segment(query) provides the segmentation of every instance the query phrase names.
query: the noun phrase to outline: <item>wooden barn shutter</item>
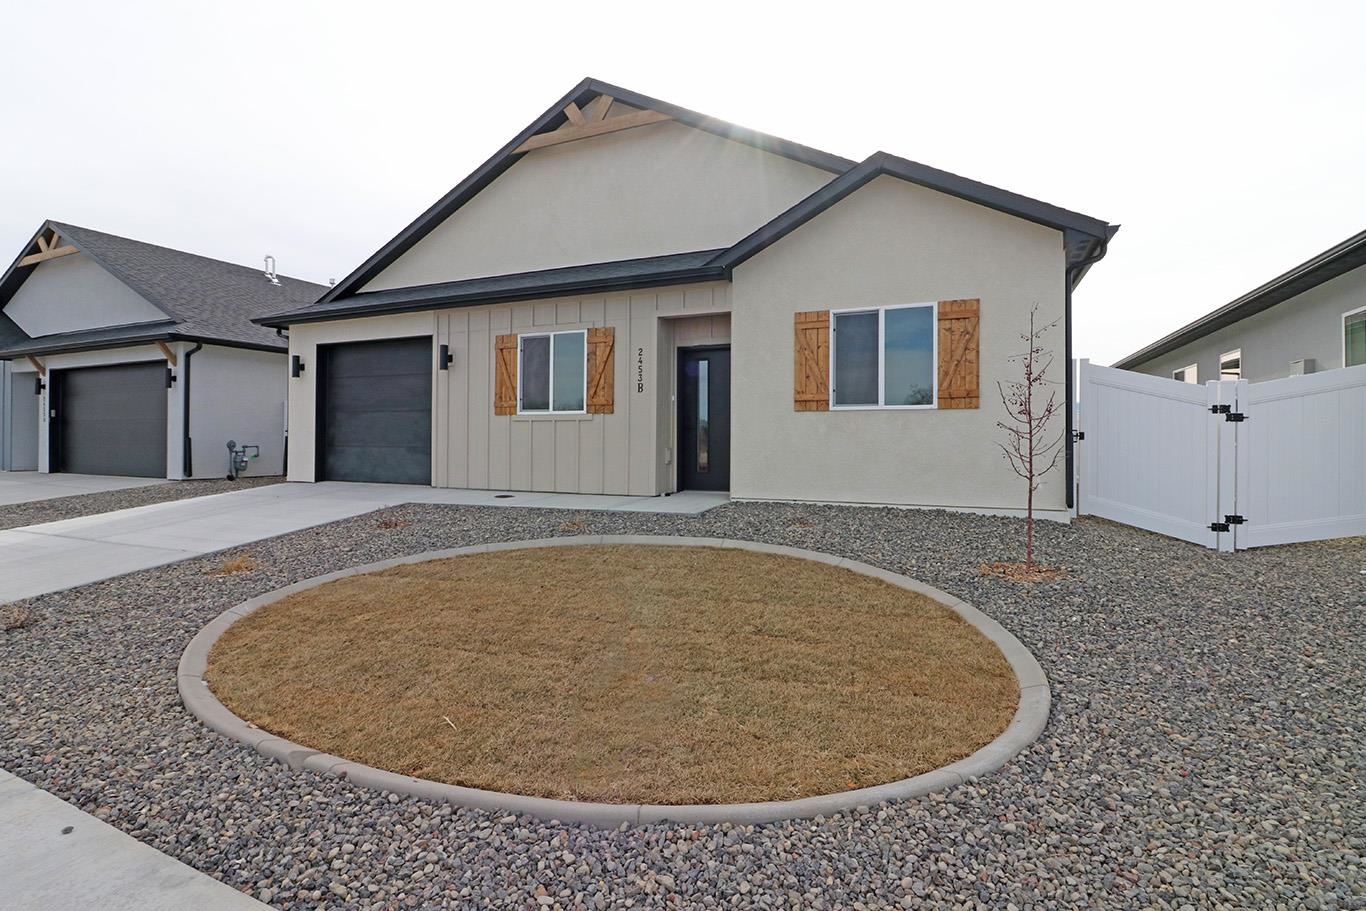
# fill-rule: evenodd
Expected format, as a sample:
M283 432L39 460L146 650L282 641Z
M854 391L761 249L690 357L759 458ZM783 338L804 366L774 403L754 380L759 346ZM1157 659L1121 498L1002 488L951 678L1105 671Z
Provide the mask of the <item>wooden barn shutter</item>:
M979 385L980 365L979 347L980 343L980 301L976 299L939 301L938 306L938 408L978 408L980 393Z
M611 326L587 329L587 369L588 385L587 412L594 414L612 414L614 409L614 330Z
M494 415L514 415L517 411L518 341L518 335L514 333L495 336L495 370Z
M825 411L829 409L830 369L830 314L828 310L799 312L795 313L794 382L794 411Z

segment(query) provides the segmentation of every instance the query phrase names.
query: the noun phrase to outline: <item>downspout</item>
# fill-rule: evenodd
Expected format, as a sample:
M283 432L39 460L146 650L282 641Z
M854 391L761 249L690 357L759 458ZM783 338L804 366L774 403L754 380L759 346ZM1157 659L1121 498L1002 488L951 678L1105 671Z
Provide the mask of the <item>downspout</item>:
M1074 277L1104 257L1108 249L1109 236L1099 239L1098 252L1067 268L1065 278L1065 362L1066 366L1065 383L1065 452L1066 506L1069 511L1075 507L1075 479L1074 456L1075 434L1074 425L1075 400L1072 334L1072 298Z
M190 363L192 356L203 348L203 342L197 342L194 347L186 351L183 357L183 368L180 376L183 399L183 474L185 478L193 478L192 455L192 443L190 426L191 406L191 367Z

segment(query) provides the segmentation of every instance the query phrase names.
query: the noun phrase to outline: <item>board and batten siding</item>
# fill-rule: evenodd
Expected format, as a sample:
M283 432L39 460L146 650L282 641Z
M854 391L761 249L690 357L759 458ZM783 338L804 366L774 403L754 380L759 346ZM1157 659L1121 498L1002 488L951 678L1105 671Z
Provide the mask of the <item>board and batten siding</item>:
M995 384L1018 379L1021 371L1007 359L1022 351L1031 306L1038 305L1041 324L1063 317L1065 257L1061 232L887 176L882 175L734 270L732 293L732 497L885 504L1012 512L1025 507L1026 488L1001 455L999 421L1005 418ZM979 407L893 410L805 410L794 407L795 328L798 313L900 304L973 300L979 301ZM1065 515L1065 480L1061 466L1044 478L1035 507ZM1044 339L1060 394L1064 373L1064 330L1061 324Z
M603 295L472 307L342 321L296 325L291 331L291 350L312 367L318 344L430 335L433 341L433 486L498 490L651 495L672 491L672 479L661 453L672 444L673 324L694 326L693 317L727 313L730 306L730 286L717 283ZM533 415L494 414L494 340L501 334L585 329L610 326L614 331L614 402L611 414ZM290 393L290 480L314 480L315 378L307 367ZM448 345L452 361L445 372L436 368L438 345ZM691 327L687 337L714 336Z

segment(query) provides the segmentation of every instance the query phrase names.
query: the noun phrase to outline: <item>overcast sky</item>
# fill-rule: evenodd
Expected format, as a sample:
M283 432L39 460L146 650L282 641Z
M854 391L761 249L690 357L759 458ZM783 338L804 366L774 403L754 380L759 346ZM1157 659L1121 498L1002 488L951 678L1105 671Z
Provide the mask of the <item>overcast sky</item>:
M1366 227L1366 73L1360 62L1366 3L921 4L838 5L711 3L474 4L239 2L221 4L67 1L8 5L0 115L0 243L8 260L47 216L248 265L274 253L282 273L324 282L347 273L586 75L857 160L878 148L1123 225L1105 261L1095 267L1076 294L1076 354L1107 364Z

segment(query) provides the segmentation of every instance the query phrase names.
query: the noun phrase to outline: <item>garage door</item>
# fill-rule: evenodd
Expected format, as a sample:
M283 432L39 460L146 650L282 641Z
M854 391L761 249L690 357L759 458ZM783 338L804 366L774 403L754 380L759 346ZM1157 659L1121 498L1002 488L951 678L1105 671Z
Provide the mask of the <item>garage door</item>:
M61 472L165 478L167 469L167 410L166 365L161 362L56 371L55 428L56 465Z
M322 419L319 444L321 478L329 480L430 484L431 474L432 343L430 337L320 346L321 374L319 413Z

